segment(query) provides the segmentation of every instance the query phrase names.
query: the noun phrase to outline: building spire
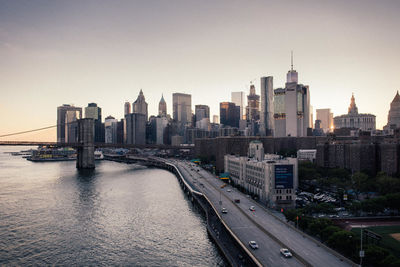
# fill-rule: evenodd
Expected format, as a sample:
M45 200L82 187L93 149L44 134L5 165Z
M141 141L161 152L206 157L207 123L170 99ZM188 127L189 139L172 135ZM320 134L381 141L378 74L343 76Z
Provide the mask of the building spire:
M293 72L293 49L291 52L291 69Z

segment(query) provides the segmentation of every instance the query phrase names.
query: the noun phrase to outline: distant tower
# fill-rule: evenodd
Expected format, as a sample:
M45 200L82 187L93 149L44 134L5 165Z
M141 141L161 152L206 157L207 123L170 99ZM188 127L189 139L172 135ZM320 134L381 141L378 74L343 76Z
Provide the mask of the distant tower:
M129 102L127 100L124 105L124 115L126 115L131 113L131 106Z
M355 100L353 92L352 94L351 101L350 105L348 109L348 114L358 114L358 109L355 103Z
M385 130L400 128L400 96L398 90L395 96L390 105L390 109L388 115L388 122L384 129Z
M163 94L162 97L159 103L159 116L164 117L167 115L167 106L165 101L163 97Z
M148 105L145 101L145 98L142 89L141 89L136 101L132 104L132 112L135 113L143 114L145 115L145 119L147 122L148 116Z
M259 107L260 101L260 96L256 94L255 87L252 83L250 86L250 93L247 97L248 101L248 104L246 108L246 120L249 121L255 121L259 119L260 115Z
M291 70L288 71L287 76L287 83L291 83L293 82L298 83L298 74L296 70L293 70L293 51L291 51Z
M274 97L273 83L273 79L272 75L267 77L261 77L261 102L260 125L260 134L264 136L274 136L274 105L273 101Z

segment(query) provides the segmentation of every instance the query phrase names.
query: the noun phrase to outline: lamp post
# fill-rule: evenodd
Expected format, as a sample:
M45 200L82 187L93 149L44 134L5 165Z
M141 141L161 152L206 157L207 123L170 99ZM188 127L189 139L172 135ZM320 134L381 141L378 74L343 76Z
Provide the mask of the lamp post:
M360 253L359 251L360 255L359 254L360 258L360 267L362 266L362 260L364 256L364 252L362 248L363 231L363 229L362 224L361 226L361 240Z

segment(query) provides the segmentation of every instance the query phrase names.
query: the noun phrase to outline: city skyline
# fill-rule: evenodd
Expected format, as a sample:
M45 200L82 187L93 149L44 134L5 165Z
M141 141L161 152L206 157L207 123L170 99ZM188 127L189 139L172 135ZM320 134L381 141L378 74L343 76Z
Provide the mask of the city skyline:
M260 77L274 76L274 88L284 87L286 73L290 68L290 51L294 49L294 68L299 74L299 82L310 86L311 106L315 109L330 108L335 117L346 113L353 92L360 112L375 114L378 130L386 125L390 104L400 86L394 78L399 71L396 62L400 57L398 49L400 37L393 33L400 21L396 14L400 4L395 1L374 2L364 1L325 3L310 1L301 6L295 5L293 1L264 3L260 2L244 3L235 1L209 2L168 2L150 1L145 3L119 1L115 4L104 2L64 2L50 3L42 1L27 2L0 1L0 55L2 59L0 66L1 103L0 108L0 118L3 123L0 135L54 125L56 120L55 109L62 104L74 104L78 107L86 107L88 103L95 102L102 108L104 118L110 115L118 119L123 118L125 100L133 103L142 88L148 107L149 115L157 115L159 101L163 93L168 108L167 112L172 115L172 93L186 93L192 95L192 112L195 105L204 104L210 106L210 116L219 114L219 103L231 100L231 92L243 91L248 95L251 80L256 86L256 93L260 96ZM43 138L56 140L56 129L27 135L15 136L16 140ZM265 10L274 10L267 17Z

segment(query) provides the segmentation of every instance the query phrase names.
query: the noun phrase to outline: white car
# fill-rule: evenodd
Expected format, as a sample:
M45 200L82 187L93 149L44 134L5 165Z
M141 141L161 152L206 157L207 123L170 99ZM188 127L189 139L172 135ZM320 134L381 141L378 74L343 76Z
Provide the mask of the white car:
M221 212L226 214L227 213L227 209L226 208L222 208Z
M281 247L280 252L284 257L288 258L292 257L292 254L290 252L287 248L282 248Z
M258 244L254 241L249 241L249 246L253 249L258 249Z
M231 192L231 189L227 189L227 192Z

